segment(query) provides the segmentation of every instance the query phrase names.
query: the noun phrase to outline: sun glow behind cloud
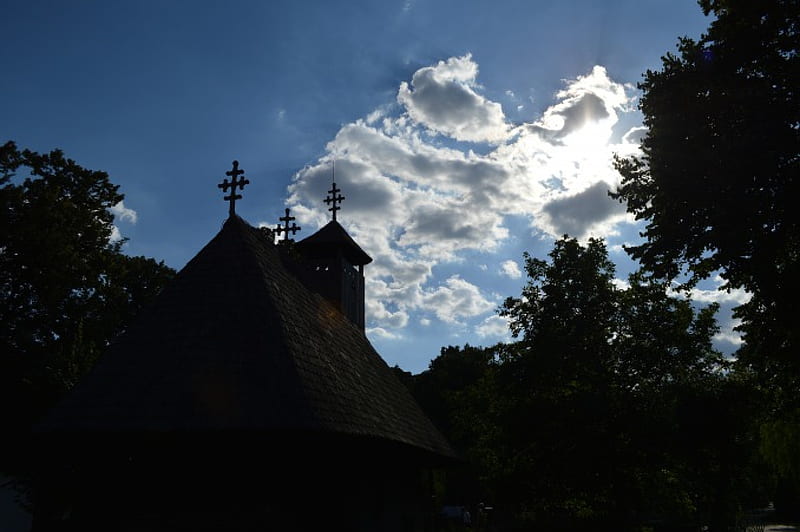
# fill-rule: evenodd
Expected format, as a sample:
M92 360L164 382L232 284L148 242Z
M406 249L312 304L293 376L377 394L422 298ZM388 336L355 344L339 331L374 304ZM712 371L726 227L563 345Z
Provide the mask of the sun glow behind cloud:
M628 153L636 148L635 142L612 143L612 133L621 113L631 112L632 89L612 80L602 66L569 82L537 120L520 124L509 123L500 104L485 97L477 80L479 68L469 53L416 70L410 81L399 84L396 103L388 103L363 119L344 125L329 143L326 155L294 175L287 202L302 225L310 228L327 222L327 213L321 201L331 180L331 163L335 157L337 184L346 192L347 211L340 221L376 260L367 271L367 312L371 334L384 339L401 338L408 324L438 321L441 326L468 330L483 337L502 337L503 322L492 315L502 297L479 285L478 279L458 274L441 280L433 270L464 260L467 254L496 252L512 238L508 225L510 218L527 220L532 238L554 238L566 233L582 238L614 234L619 224L629 222L623 207L606 195L619 179L611 164L612 152ZM507 278L517 278L518 271L498 264Z
M597 122L587 123L575 131L565 136L563 140L565 146L571 150L576 151L587 159L595 160L602 159L597 157L598 151L603 157L607 152L607 148L611 133L611 129L605 124Z

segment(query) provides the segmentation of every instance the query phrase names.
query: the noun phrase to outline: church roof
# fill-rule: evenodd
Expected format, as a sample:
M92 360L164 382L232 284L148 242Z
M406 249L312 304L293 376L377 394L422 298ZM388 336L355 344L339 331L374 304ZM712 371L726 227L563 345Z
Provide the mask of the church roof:
M297 243L298 249L307 256L311 258L315 255L325 256L332 250L340 249L344 255L352 264L359 265L364 265L372 262L372 258L365 252L358 245L340 224L336 220L332 220L327 224L315 233Z
M267 235L234 215L227 220L221 230L178 274L133 326L118 338L86 378L48 415L39 428L44 431L158 431L235 430L265 432L316 432L387 440L451 458L453 451L359 329L329 303L305 287L283 264L280 250Z

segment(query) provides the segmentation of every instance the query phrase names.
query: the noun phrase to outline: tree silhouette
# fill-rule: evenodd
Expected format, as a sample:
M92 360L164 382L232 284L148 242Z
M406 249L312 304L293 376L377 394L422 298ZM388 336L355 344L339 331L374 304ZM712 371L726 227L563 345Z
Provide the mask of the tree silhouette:
M797 326L800 267L800 214L793 204L800 193L800 155L800 97L796 88L800 73L800 4L792 0L753 2L741 0L701 1L705 14L714 13L717 17L699 40L680 38L677 55L670 53L663 58L661 71L648 71L642 84L641 108L648 130L642 144L642 156L616 160L623 180L614 197L627 202L628 211L646 222L644 243L630 248L630 253L658 278L674 279L687 272L690 285L720 270L726 282L725 288L744 288L753 294L751 301L736 310L747 345L739 357L772 384L797 391L800 381Z
M486 348L444 348L425 373L406 379L422 405L470 461L481 484L475 491L522 525L557 530L602 529L637 529L655 522L708 524L721 531L733 522L740 504L751 494L750 480L761 480L750 469L755 443L748 419L756 408L750 386L729 376L727 363L713 347L716 305L696 309L691 300L670 294L668 283L653 281L640 271L630 276L625 287L619 287L603 241L592 239L585 245L566 237L556 242L547 260L525 256L528 279L520 297L506 299L502 309L518 341Z
M125 256L121 251L122 241L111 241L113 216L109 209L124 199L104 172L85 169L56 150L46 154L18 149L12 141L0 146L0 310L0 388L2 392L2 414L10 440L21 445L31 423L93 365L113 337L121 331L140 307L150 301L174 274L173 269L151 259ZM19 467L21 462L18 454L0 464L5 468Z
M751 2L744 0L701 0L703 12L717 16L700 40L680 39L677 54L666 54L660 71L648 71L640 87L643 92L641 107L648 130L642 144L642 156L616 160L623 180L614 197L626 201L628 210L645 223L645 242L629 250L656 278L686 280L687 287L719 270L726 282L723 288L743 288L752 294L752 299L735 310L745 342L737 354L740 370L754 375L773 401L766 409L762 432L769 449L781 448L800 438L800 343L798 332L800 281L800 213L794 204L800 193L800 98L797 87L800 76L800 3L790 0ZM791 460L779 459L784 453L764 452L794 493L794 505L800 509L800 476Z

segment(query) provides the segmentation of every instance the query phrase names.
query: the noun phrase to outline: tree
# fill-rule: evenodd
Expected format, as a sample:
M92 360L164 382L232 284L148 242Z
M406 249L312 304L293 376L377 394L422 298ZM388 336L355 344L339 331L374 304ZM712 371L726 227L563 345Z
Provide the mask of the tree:
M441 348L439 355L431 361L427 370L413 376L395 367L395 373L408 388L425 413L456 449L463 453L479 446L479 442L474 441L475 430L464 431L457 428L461 419L471 415L462 413L461 409L470 409L474 404L484 406L483 402L466 396L473 393L492 366L496 348L473 347L467 344L463 347L451 346ZM438 474L440 501L455 504L477 504L488 496L478 481L475 468L463 463L461 467L451 467Z
M615 280L615 269L601 240L591 239L584 245L566 236L555 243L547 261L524 255L528 280L519 298L507 298L500 312L507 318L516 341L487 348L445 347L425 372L415 376L396 370L421 404L471 465L456 474L448 474L445 493L462 503L479 497L495 507L504 524L555 530L605 529L636 530L661 522L667 525L708 524L711 530L729 530L743 504L763 492L755 451L757 444L752 422L759 409L758 395L748 380L730 370L730 364L713 348L712 339L717 332L716 303L699 309L690 299L673 294L670 282L656 280L640 271L630 275L626 284ZM787 447L773 448L775 455L787 456Z
M750 446L742 444L741 423L720 399L729 387L723 358L713 347L716 305L696 310L691 300L671 295L668 283L653 281L640 272L629 276L628 286L619 287L603 241L592 239L585 245L566 237L556 242L546 261L525 255L528 281L519 298L508 298L501 309L518 341L495 348L480 379L455 396L453 426L491 493L513 508L519 519L550 529L634 528L653 518L710 522L721 529L733 520L740 495L742 469L737 463L725 470L723 458ZM716 431L701 431L715 404L717 415Z
M415 398L438 428L452 441L457 435L453 433L452 423L457 407L456 395L478 382L485 372L493 356L492 348L473 347L468 344L463 347L451 346L441 348L439 355L430 362L428 369L414 377L412 391Z
M662 60L662 70L648 71L639 86L643 92L640 105L647 128L640 156L615 161L623 182L613 197L626 201L628 210L645 223L644 243L628 249L656 278L675 279L686 273L687 287L719 270L726 282L723 288L745 288L753 298L737 309L746 345L739 355L741 361L757 371L765 383L787 391L782 400L797 401L800 376L797 321L800 272L800 213L794 204L800 193L800 96L796 88L800 73L800 4L794 0L700 0L703 11L717 16L700 40L680 38L677 54L668 53Z
M12 141L0 146L0 327L0 387L2 391L2 414L11 433L24 434L31 422L93 365L113 337L121 331L140 307L150 301L175 273L167 265L143 257L128 257L121 252L123 240L111 240L113 216L109 209L124 199L104 172L85 169L56 150L46 154L18 149Z
M505 402L512 408L503 424L509 429L510 447L518 451L514 467L526 494L523 511L551 527L578 528L579 523L603 520L612 510L614 495L611 491L614 459L613 413L615 409L611 387L610 360L616 308L613 264L608 260L604 243L591 239L585 248L573 239L563 238L555 243L549 262L525 255L525 263L529 279L520 298L508 298L501 313L509 318L512 332L523 339L506 352L498 374L499 385L513 394Z

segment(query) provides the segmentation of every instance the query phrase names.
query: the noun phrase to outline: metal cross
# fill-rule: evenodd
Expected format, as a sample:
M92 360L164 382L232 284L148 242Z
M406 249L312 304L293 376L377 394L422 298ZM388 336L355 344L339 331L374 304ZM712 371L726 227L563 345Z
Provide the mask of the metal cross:
M336 187L336 183L334 181L332 184L332 189L328 191L329 196L323 201L328 205L333 204L328 210L333 213L333 221L336 221L336 211L342 209L336 204L341 202L347 198L340 195L336 195L342 191Z
M233 167L232 170L226 172L226 175L231 177L231 182L228 182L227 178L221 183L217 185L226 193L229 187L231 191L230 195L224 196L224 201L230 201L229 212L230 217L235 215L235 201L242 198L241 194L236 194L237 185L241 191L245 186L251 182L247 179L238 180L238 176L243 175L245 171L238 168L239 163L236 159L232 163Z
M289 215L291 209L287 208L285 210L285 216L279 218L279 221L284 222L284 226L278 225L275 231L278 236L282 233L286 233L285 234L283 242L289 242L294 241L289 238L289 234L291 231L292 235L301 229L301 228L294 223L295 217ZM289 226L289 221L293 222L291 226Z

